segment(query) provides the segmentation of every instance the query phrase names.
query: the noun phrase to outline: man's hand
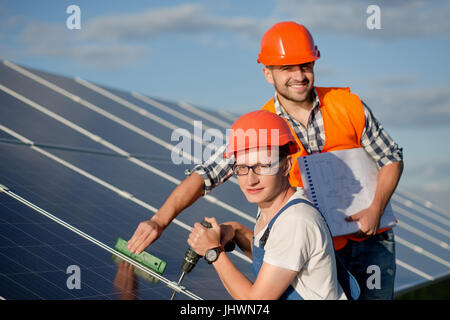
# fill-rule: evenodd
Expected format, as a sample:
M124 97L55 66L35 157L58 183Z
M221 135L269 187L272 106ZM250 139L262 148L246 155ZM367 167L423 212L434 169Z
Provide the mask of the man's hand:
M355 235L357 237L361 237L377 235L376 234L378 230L382 213L380 210L373 207L368 208L363 210L344 219L348 222L354 221L358 222L360 229Z
M158 223L157 219L152 219L141 222L132 237L128 242L128 249L133 253L139 254L159 237L163 231L164 228Z
M233 240L235 236L235 231L233 227L233 222L227 222L220 224L221 237L220 241L222 246L224 246L229 242Z
M215 218L204 218L207 222L211 223L212 227L210 228L206 228L198 222L194 224L194 227L191 232L187 241L191 248L199 255L204 256L207 250L220 246L221 233L221 229Z
M346 221L358 221L360 229L361 230L354 235L357 237L372 236L377 233L379 226L381 217L397 185L403 170L403 161L395 162L386 165L381 168L378 173L376 190L373 202L368 208L346 218Z

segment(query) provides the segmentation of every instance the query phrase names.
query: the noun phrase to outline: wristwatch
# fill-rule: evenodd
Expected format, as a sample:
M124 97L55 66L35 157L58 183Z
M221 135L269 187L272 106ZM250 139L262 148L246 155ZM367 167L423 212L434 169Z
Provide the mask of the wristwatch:
M217 260L220 254L220 253L225 251L223 246L219 246L219 247L212 248L207 250L204 257L208 264L211 264Z

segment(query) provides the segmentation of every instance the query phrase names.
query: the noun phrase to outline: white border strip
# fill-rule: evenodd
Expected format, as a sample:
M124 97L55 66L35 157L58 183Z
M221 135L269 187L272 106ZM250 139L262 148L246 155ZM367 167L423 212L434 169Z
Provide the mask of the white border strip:
M397 190L397 194L400 196L409 200L408 198L412 199L422 204L423 207L434 210L446 217L450 217L450 211L444 209L434 204L427 200L425 200L412 193L401 188L400 190Z
M167 113L191 125L194 125L194 121L196 121L196 120L181 113L177 111L172 109L165 105L151 98L137 92L132 92L131 95L135 98L149 105ZM203 124L204 127L208 129L209 128L208 126Z
M228 112L223 110L219 110L218 113L222 116L226 118L226 119L234 122L235 121L240 117L235 115L234 115Z
M93 84L81 78L77 77L75 81L84 86L112 100L117 103L122 105L154 121L163 123L167 122L166 126L174 130L179 129L176 126L162 119L154 115L153 115L146 110L112 93L107 90ZM155 107L179 119L193 125L196 120L174 110L163 104L156 101L155 100L136 92L132 92L132 96L143 102L148 104L153 107ZM197 136L193 134L193 139L197 142L206 146L208 145L208 142L204 141ZM235 177L231 177L229 180L238 186L238 182ZM191 155L193 160L198 161L195 163L200 163L199 160ZM203 124L201 125L206 129L210 128L207 125ZM190 136L186 136L184 137L191 138Z
M392 204L392 208L393 208L395 212L399 213L427 227L447 237L450 237L450 232L432 223L427 220L420 217L398 206L399 205Z
M395 236L395 240L396 242L405 246L411 249L419 254L423 255L432 260L436 261L436 262L441 264L448 268L450 268L450 263L447 261L431 253L423 248L412 243L398 236Z
M428 209L426 209L420 206L415 204L410 200L406 200L395 194L394 194L392 198L393 201L396 201L405 206L414 210L415 210L429 218L433 219L439 223L450 227L450 219L441 216L432 212Z
M112 93L111 92L81 78L77 77L74 81L98 93L131 110L156 122L160 123L173 130L179 129L176 126L150 113L146 110ZM180 113L148 97L136 92L132 92L132 96L151 106L155 107L181 120L193 125L196 120ZM198 143L207 146L209 143L197 136L193 135L193 139ZM235 177L231 177L229 180L237 185L239 184ZM196 163L200 163L198 159L190 154L189 154ZM201 124L206 129L210 128L207 125ZM184 136L191 139L191 136ZM173 147L174 151L176 149L174 145Z
M132 103L112 93L89 82L83 79L76 77L75 81L89 89L90 89L119 104L135 112L168 128L172 130L176 130L180 128L177 126L164 119L163 119ZM202 144L207 144L202 138L195 135L190 136L186 135L184 136L188 138L193 138L195 142ZM184 133L184 130L179 133ZM194 124L192 121L192 125Z
M228 123L201 110L185 102L182 101L178 103L179 104L177 105L186 110L214 123L224 128L231 128L232 124Z
M396 264L418 275L426 279L432 281L436 279L432 276L410 265L398 259L396 259Z
M161 146L172 152L178 148L169 143L126 121L79 97L58 86L57 86L42 78L8 61L2 62L7 66L21 74L49 88L83 106L111 120L145 138L160 145ZM4 86L0 85L3 90L11 95L24 102L27 101L32 101ZM201 163L201 161L190 154L186 153L183 149L179 149L179 153L186 159L195 163ZM39 104L33 102L34 106ZM54 114L52 111L47 111L49 112Z
M421 230L418 229L408 224L401 220L398 220L397 227L402 228L423 238L447 250L450 250L450 248L449 244L441 240L427 234Z

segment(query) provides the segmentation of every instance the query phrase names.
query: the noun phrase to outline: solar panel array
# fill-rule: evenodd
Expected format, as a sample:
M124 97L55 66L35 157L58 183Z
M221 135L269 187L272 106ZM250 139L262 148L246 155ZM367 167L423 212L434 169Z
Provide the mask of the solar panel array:
M185 178L185 172L192 164L175 165L171 160L171 153L177 142L170 139L176 128L184 128L193 135L195 121L202 121L203 129L216 128L224 132L236 117L230 113L204 110L186 103L177 103L105 87L78 78L72 79L20 66L4 60L0 67L0 241L0 298L12 299L169 299L174 288L180 291L176 299L230 299L212 267L201 261L191 273L186 276L180 289L174 282L179 278L181 261L185 253L190 226L207 216L216 216L220 222L237 221L253 229L256 207L245 200L234 178L198 201L176 219L147 251L168 262L164 274L160 275L115 252L113 248L117 237L129 239L140 221L147 219L158 209L175 186ZM399 223L395 230L397 245L396 292L437 279L450 273L449 234L450 217L448 213L399 189L391 200ZM252 280L248 259L237 250L230 255L237 267ZM79 270L79 287L73 288L73 266ZM203 141L193 138L191 146L201 148ZM187 161L196 162L189 153L180 153Z

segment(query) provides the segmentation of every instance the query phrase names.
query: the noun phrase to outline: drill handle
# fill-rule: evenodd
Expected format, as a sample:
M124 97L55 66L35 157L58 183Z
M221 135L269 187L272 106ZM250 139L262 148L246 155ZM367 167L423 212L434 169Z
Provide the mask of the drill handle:
M205 228L212 228L212 227L211 223L207 222L204 218L201 223Z
M224 247L224 248L226 252L230 252L234 250L235 248L235 242L232 240L231 239ZM204 219L203 220L201 223L205 228L212 228L212 225Z

